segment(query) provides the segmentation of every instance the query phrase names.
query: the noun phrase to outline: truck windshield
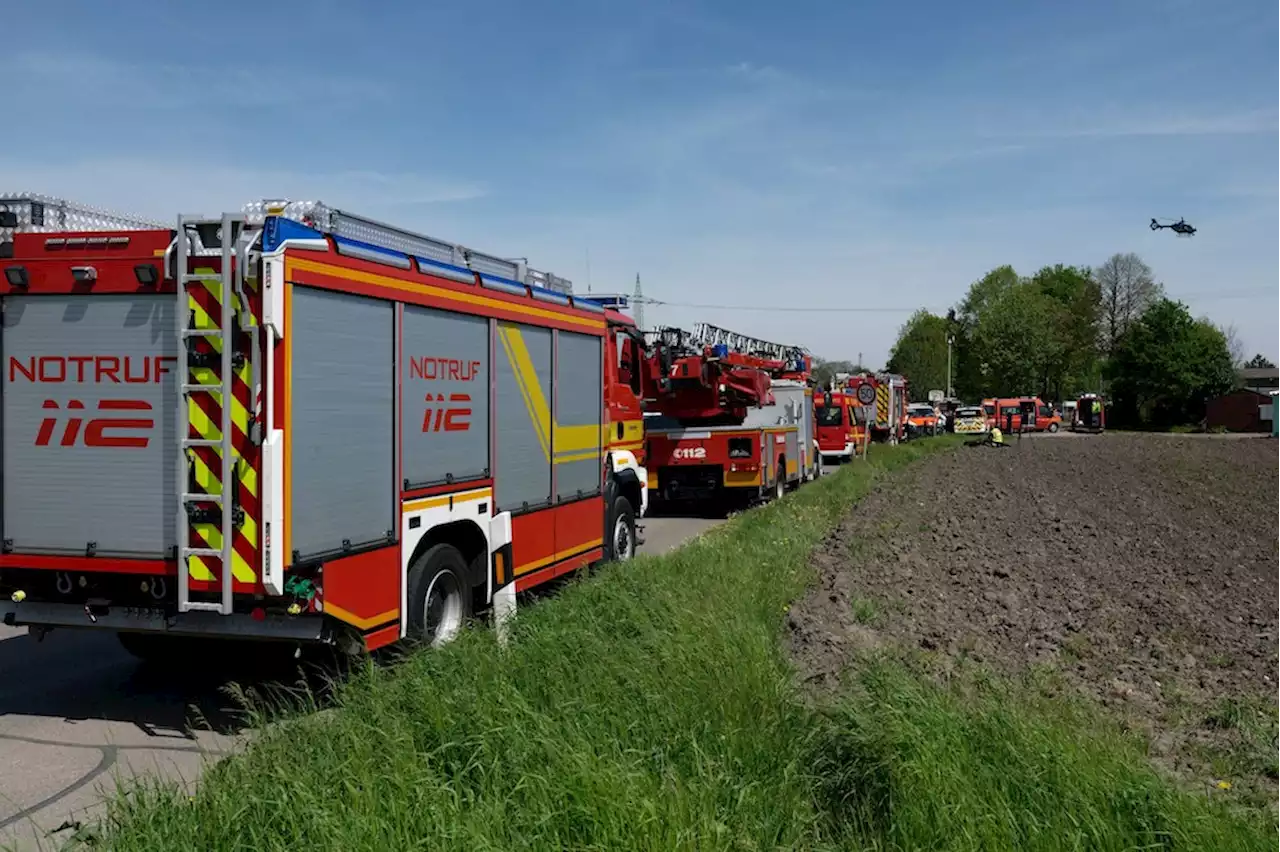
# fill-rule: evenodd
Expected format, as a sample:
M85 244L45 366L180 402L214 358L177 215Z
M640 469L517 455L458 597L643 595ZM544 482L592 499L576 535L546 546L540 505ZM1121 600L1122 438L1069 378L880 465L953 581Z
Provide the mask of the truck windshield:
M816 408L816 422L818 426L824 427L839 426L842 422L842 409L838 406L824 406Z

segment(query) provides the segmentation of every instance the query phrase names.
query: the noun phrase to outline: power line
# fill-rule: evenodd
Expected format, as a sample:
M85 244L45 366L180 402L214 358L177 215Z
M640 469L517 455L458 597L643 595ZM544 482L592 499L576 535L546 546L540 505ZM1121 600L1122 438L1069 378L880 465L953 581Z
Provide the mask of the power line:
M828 306L764 305L742 305L675 302L648 297L637 297L632 300L638 303L690 309L709 310L798 313L913 313L922 308L929 310L926 306L904 307ZM1180 294L1169 293L1174 299L1202 299L1208 301L1253 298L1272 291L1268 288L1224 292L1200 292ZM935 312L942 316L945 311Z
M913 313L921 308L921 306L909 308L846 306L815 307L795 306L753 306L708 304L673 302L645 297L642 301L647 304L671 307L712 310L741 311L834 313Z

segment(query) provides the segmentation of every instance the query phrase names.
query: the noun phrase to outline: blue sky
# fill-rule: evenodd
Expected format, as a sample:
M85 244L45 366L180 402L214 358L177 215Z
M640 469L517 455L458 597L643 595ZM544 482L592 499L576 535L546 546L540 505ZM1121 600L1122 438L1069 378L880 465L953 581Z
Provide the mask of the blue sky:
M1008 262L1026 274L1048 263L1099 264L1114 251L1137 251L1192 312L1235 327L1245 349L1278 358L1277 5L1266 0L957 3L567 2L309 3L46 2L11 4L5 15L5 141L0 147L0 189L29 189L168 220L178 212L215 212L264 196L315 198L496 254L521 257L596 291L630 290L639 272L647 295L668 303L647 307L649 323L708 322L879 366L911 309L946 310L988 269ZM1185 217L1202 231L1191 241L1147 229L1150 217Z

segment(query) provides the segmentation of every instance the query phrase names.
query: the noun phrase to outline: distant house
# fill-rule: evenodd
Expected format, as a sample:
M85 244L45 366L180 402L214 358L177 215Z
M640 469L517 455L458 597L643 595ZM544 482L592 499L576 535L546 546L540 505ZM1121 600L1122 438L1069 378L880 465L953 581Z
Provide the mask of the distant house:
M1280 388L1280 368L1273 367L1269 368L1243 368L1238 371L1240 387L1265 394Z
M1247 388L1240 388L1210 400L1206 407L1206 427L1211 430L1221 428L1231 432L1270 432L1272 427L1274 397L1270 394Z

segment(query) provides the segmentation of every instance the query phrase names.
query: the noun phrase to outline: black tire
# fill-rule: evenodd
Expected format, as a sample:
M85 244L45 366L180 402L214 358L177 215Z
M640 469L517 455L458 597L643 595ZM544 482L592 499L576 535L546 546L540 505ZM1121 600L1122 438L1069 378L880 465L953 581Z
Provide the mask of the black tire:
M785 495L787 486L785 468L784 464L779 464L775 474L775 481L772 491L772 500L779 500Z
M452 545L438 544L431 547L415 560L408 573L407 603L409 607L408 638L436 647L452 641L472 614L472 593L467 566L460 552Z
M626 561L634 558L636 551L636 527L634 511L629 500L623 496L618 496L614 500L607 519L605 546L605 557L607 561Z
M1047 430L1051 433L1055 433L1059 431L1059 425L1056 423L1050 423Z

